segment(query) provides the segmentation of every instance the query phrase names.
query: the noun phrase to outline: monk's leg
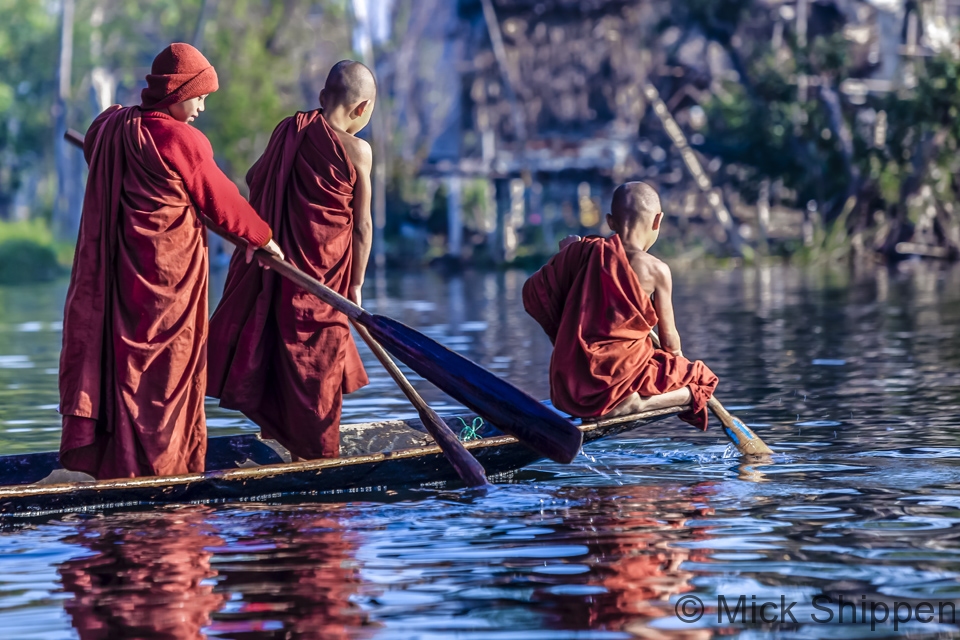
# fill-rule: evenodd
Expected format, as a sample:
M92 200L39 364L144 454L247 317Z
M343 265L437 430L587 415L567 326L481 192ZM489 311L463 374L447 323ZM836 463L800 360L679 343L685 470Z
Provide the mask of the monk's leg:
M692 394L689 386L655 396L642 397L634 393L612 410L604 415L605 418L623 416L672 407L689 406L692 400Z

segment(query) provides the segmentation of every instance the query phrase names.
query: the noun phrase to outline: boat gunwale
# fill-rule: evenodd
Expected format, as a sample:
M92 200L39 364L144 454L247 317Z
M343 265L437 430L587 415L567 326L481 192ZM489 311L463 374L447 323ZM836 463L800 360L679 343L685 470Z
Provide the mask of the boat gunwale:
M321 471L325 469L394 460L408 459L443 453L437 444L353 456L294 462L277 463L244 468L221 469L197 473L166 476L152 476L91 481L78 481L66 483L8 485L0 486L0 499L63 494L79 490L88 491L103 491L160 486L188 485L192 483L213 480L224 480L229 481L262 479L294 472ZM651 419L688 410L690 406L675 406L605 419L581 419L577 427L584 434L606 427ZM482 449L519 443L515 437L508 435L500 435L463 442L465 449ZM378 426L389 423L408 423L416 420L384 421L346 425L354 428ZM454 414L446 418L469 417L475 414Z

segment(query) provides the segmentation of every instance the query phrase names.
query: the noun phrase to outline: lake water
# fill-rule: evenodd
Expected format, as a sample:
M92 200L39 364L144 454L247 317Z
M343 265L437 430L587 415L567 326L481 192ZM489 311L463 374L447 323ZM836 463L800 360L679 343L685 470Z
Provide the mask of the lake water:
M722 379L717 395L779 452L768 465L743 465L730 455L719 429L707 440L675 420L589 447L573 465L537 464L484 494L465 490L420 490L389 504L362 502L209 508L193 506L100 516L66 517L0 533L0 637L17 639L222 638L445 638L490 639L783 637L804 638L960 637L952 612L960 603L960 269L908 262L896 270L831 271L771 268L718 271L675 269L677 316L686 354L704 359ZM538 396L546 397L550 344L520 306L521 272L473 273L447 278L428 272L373 278L365 290L366 306L418 328ZM56 373L65 282L0 290L0 450L5 453L56 449L59 437ZM364 349L372 385L347 399L343 419L351 423L414 413ZM253 429L240 415L208 407L212 435ZM417 386L438 411L456 406L419 380Z

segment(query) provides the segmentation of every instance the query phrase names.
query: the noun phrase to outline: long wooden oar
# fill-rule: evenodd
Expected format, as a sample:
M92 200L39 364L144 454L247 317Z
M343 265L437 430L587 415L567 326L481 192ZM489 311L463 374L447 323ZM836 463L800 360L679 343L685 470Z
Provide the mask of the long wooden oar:
M258 249L258 258L276 271L343 313L357 324L366 328L375 340L418 374L475 412L486 420L540 454L560 463L569 463L576 457L582 447L582 433L574 425L521 390L410 327L384 316L373 315L289 263ZM215 233L239 246L246 245L244 241L202 218L205 224ZM69 129L63 137L82 148L83 135Z
M772 454L773 452L743 421L729 413L715 397L710 397L707 406L721 422L725 433L737 449L742 455L759 456ZM655 348L660 349L661 345L657 334L651 330L650 336Z

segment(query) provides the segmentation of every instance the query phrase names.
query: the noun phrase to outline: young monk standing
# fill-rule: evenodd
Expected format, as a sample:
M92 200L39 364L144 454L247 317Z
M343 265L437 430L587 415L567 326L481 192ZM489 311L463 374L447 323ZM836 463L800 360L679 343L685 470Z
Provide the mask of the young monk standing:
M297 458L310 459L339 456L339 426L343 394L353 392L368 383L346 316L273 272L256 268L235 257L231 263L222 299L211 321L209 395L219 398L221 406L241 411L260 426L264 438L276 439ZM369 123L377 89L372 72L358 62L341 61L333 67L320 94L321 109L294 115L279 123L264 153L247 175L251 203L275 231L277 241L297 267L358 304L372 241L370 169L373 155L368 143L354 136Z
M707 404L719 380L702 362L683 358L672 305L672 281L669 266L647 252L658 238L663 216L655 189L642 182L629 182L616 189L606 223L616 233L609 238L593 237L563 241L561 251L524 284L523 293L524 308L543 328L555 346L550 365L551 398L556 407L579 418L632 413L657 408L690 404L692 409L678 416L704 431L707 426ZM662 349L654 349L649 334L658 325Z
M88 473L99 479L203 472L206 447L205 414L208 263L206 233L199 217L204 216L248 242L248 257L258 246L282 256L269 228L215 164L209 141L189 124L204 110L205 97L219 88L215 70L199 51L187 44L174 43L155 58L140 106L123 108L116 104L97 117L85 136L84 153L90 167L75 257L64 313L63 345L60 363L60 411L64 419L60 455L64 468Z

